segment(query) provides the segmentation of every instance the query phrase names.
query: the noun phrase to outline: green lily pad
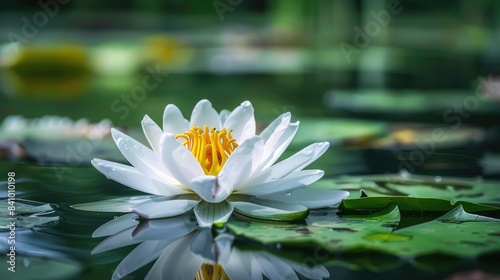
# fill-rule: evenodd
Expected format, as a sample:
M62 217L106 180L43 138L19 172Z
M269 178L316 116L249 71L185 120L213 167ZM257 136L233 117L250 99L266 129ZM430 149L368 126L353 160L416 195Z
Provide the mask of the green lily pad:
M448 200L454 204L461 201L465 201L473 203L496 205L500 206L500 181L485 181L472 179L456 178L445 178L432 176L414 175L386 174L382 175L378 175L354 177L348 177L332 180L323 180L310 187L314 188L331 189L343 189L351 192L350 198L356 198L362 189L369 196L406 196L422 198L428 198Z
M466 211L473 212L500 211L500 208L493 206L484 205L463 201L459 201L455 203L443 199L427 198L421 198L398 196L382 196L378 197L364 197L357 199L348 199L341 201L340 208L343 212L372 211L382 209L388 205L393 203L399 206L401 211L426 212L447 212L459 205L463 207Z
M447 213L431 221L400 229L397 229L402 213L396 204L390 204L382 210L369 215L337 215L331 210L314 212L307 218L307 225L281 225L231 220L228 224L229 229L238 235L266 244L274 244L278 243L289 246L303 246L323 248L333 257L336 253L379 252L410 260L415 257L438 254L461 258L474 258L484 254L500 252L500 220L488 217L467 213L461 204Z
M308 225L282 224L272 224L252 222L253 223L232 220L227 225L235 234L247 237L258 241L265 244L279 243L298 246L309 246L320 245L324 248L329 249L334 248L340 251L349 250L358 248L360 240L369 245L369 241L363 241L365 235L377 233L385 233L390 234L400 220L400 214L399 209L394 204L376 213L369 215L346 215L341 217L335 214L332 210L313 212L307 219Z
M459 206L441 217L430 222L405 228L394 232L396 234L412 236L411 243L404 246L390 242L386 244L384 251L406 257L425 255L433 253L438 253L466 258L474 258L483 254L500 251L500 219L495 219L465 212L463 206Z
M37 202L22 202L25 200L17 200L13 203L9 204L8 198L0 201L0 230L10 230L10 223L15 222L16 229L23 228L32 228L35 226L47 226L55 224L59 221L59 216L43 216L48 214L52 214L54 211L51 205ZM9 212L9 206L14 208L13 212Z
M15 212L17 215L24 214L31 214L45 212L53 211L53 208L48 203L44 204L34 205L21 202L18 199L15 203L14 201ZM8 211L9 203L8 199L2 199L4 200L0 200L0 216L6 216L9 214Z

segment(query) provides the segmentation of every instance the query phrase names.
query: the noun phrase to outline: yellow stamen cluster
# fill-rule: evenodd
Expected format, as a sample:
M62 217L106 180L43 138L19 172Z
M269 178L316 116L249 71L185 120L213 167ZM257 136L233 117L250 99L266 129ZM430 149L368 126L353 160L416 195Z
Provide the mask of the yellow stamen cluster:
M206 175L217 175L220 171L230 155L238 146L235 139L231 135L231 130L227 132L225 128L218 132L213 126L210 130L206 124L203 129L197 126L194 126L189 130L183 133L176 135L177 139L181 138L185 140L182 144L189 149L198 161L203 169Z
M228 280L230 279L226 273L225 272L221 265L217 264L212 264L204 263L200 268L197 273L194 279L197 280Z

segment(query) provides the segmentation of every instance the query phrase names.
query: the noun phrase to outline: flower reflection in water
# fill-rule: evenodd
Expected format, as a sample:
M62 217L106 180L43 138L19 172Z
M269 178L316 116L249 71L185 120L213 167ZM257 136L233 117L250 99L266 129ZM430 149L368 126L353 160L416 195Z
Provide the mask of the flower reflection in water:
M299 279L299 275L308 279L323 279L329 277L329 272L321 265L313 267L275 255L270 252L262 250L242 250L232 245L236 237L221 228L199 228L193 215L187 214L171 218L151 220L140 220L138 215L130 213L119 217L101 226L94 232L93 237L109 236L93 249L92 254L100 253L134 244L138 244L120 263L115 269L112 279L120 279L155 260L156 261L144 279L264 279L264 277L271 279Z

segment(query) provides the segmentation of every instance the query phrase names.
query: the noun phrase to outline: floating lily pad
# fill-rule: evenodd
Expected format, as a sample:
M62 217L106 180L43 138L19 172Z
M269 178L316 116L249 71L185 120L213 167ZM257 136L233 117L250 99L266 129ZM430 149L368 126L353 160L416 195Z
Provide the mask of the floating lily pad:
M391 204L382 210L370 215L349 215L337 216L332 210L314 213L308 217L307 225L273 225L262 223L250 223L233 220L227 225L234 233L257 241L267 245L277 243L290 246L303 246L324 248L332 256L339 252L360 252L373 251L390 254L402 258L411 258L433 254L442 254L462 258L474 258L481 255L500 251L500 220L488 217L467 213L460 204L449 212L434 220L401 229L396 228L401 219L401 213L398 206Z
M279 243L298 246L310 246L319 245L329 251L332 247L339 251L344 251L357 248L364 244L369 246L370 242L364 240L364 236L377 233L381 233L390 234L400 220L400 214L397 206L393 205L383 210L371 215L352 215L340 217L332 210L313 213L307 218L308 225L299 225L289 224L285 225L261 223L254 222L250 223L232 220L227 226L236 234L244 236L258 241L265 244Z
M407 196L422 198L430 198L448 200L454 203L460 201L496 205L500 205L500 181L486 181L470 179L434 176L412 175L386 174L384 175L378 175L354 177L349 177L333 180L323 180L313 185L314 188L331 189L340 189L347 190L351 192L350 198L356 198L362 189L369 196L386 196L390 195Z
M58 216L43 216L54 212L52 207L48 204L33 202L30 204L22 202L24 200L16 200L10 203L8 199L4 199L0 201L0 230L10 230L10 224L14 221L16 229L23 228L31 228L35 226L48 226L56 223L60 220ZM14 207L12 212L9 211L9 206Z
M398 90L392 91L385 89L381 90L353 90L331 91L325 94L324 100L327 107L336 110L355 112L394 114L408 115L417 114L427 114L432 113L441 114L456 104L460 104L470 96L470 91L458 90L438 90L432 91L426 90L425 94L417 90ZM485 100L479 100L478 110L473 111L476 114L485 114L497 112L496 103Z
M35 205L24 203L19 200L18 200L14 202L15 211L16 215L29 214L30 214L53 211L53 208L48 203L44 204L35 204ZM7 199L2 199L4 200L0 200L0 216L5 216L9 215L8 210L9 204L9 200Z
M399 206L401 211L428 212L447 212L459 205L468 211L473 212L500 211L499 207L477 204L464 201L459 201L455 203L443 199L427 198L421 198L398 196L380 196L378 197L365 197L357 199L349 199L343 200L340 206L340 209L345 212L368 211L368 212L382 209L388 205L393 204L393 203Z
M50 226L56 224L59 220L59 216L53 217L42 217L34 215L19 217L15 219L3 217L0 217L0 224L1 222L0 230L9 230L9 224L15 221L15 226L17 229L22 228L32 228L36 226Z

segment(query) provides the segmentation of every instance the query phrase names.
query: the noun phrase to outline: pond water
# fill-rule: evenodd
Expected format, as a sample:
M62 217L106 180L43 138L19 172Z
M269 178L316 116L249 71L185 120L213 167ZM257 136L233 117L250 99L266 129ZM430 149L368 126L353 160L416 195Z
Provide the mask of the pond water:
M4 83L4 94L0 95L2 119L9 115L21 115L29 119L50 115L66 116L74 120L87 117L92 123L107 119L144 143L139 124L145 113L159 123L166 104L174 103L187 115L199 99L207 98L219 109L232 109L246 99L252 101L261 127L285 111L292 112L293 120L301 120L301 128L283 158L316 141L331 141L332 147L311 167L325 170L324 178L310 187L349 190L352 202L337 208L311 211L307 219L296 223L265 223L240 216L233 217L227 225L208 230L198 228L192 214L167 219L147 221L130 214L79 211L70 207L75 204L142 194L106 178L90 165L90 159L97 157L125 162L109 135L99 138L41 130L15 135L5 130L1 131L2 157L0 168L2 208L0 217L6 226L16 217L15 231L2 224L0 235L2 249L0 275L1 279L111 279L114 275L129 279L143 279L149 272L152 279L182 279L180 275L210 280L215 276L261 277L275 279L280 275L288 279L388 279L469 279L474 276L499 278L498 258L500 251L499 211L498 172L495 143L498 139L498 127L490 117L500 113L486 109L463 121L468 124L455 129L438 114L448 105L437 106L433 114L424 109L405 114L354 113L355 109L328 109L328 99L322 94L330 90L328 83L318 83L315 76L305 74L226 76L172 74L144 98L127 103L121 95L130 93L137 79L120 78L107 80L83 76L59 93L54 85L60 82L35 84L30 91L25 87L34 81L25 81L20 84ZM15 178L16 216L8 213L9 176ZM9 271L10 238L15 235L15 274ZM447 136L446 141L425 142L436 129L442 129ZM370 198L359 205L360 195ZM408 195L419 199L408 201Z

